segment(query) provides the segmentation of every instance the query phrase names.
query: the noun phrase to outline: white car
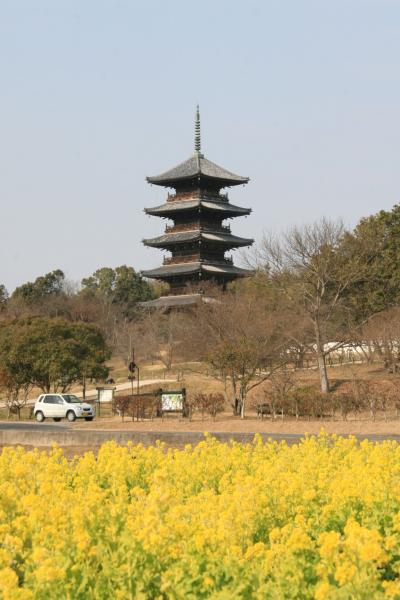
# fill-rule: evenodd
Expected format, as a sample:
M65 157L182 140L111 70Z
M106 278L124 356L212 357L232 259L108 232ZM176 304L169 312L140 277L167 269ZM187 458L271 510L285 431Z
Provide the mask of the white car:
M54 421L61 421L62 418L67 418L71 423L78 418L83 418L87 421L92 421L94 417L94 412L93 407L89 404L84 402L76 396L71 394L54 394L44 394L40 395L34 406L34 416L38 422L43 422L47 418L53 418Z

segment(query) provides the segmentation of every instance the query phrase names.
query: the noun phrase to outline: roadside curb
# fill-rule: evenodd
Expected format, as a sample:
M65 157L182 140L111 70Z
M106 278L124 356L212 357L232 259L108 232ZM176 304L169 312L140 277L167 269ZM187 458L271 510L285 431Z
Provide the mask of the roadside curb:
M154 445L158 441L162 442L169 446L175 446L179 447L189 444L194 445L205 439L205 434L199 432L131 431L105 430L74 430L68 429L57 431L47 431L38 429L32 430L22 429L0 429L0 445L25 445L43 447L50 447L54 444L65 447L83 446L96 448L108 441L114 441L118 444L125 445L129 442L146 446ZM255 435L259 436L265 441L271 439L278 442L283 441L290 445L298 443L306 436L299 434L232 432L213 432L208 435L222 442L229 442L252 443ZM400 435L392 434L372 435L356 435L355 437L360 441L367 439L371 441L378 442L389 440L400 442ZM338 437L349 437L348 433Z
M200 432L180 432L150 431L146 432L109 430L81 430L49 431L13 429L9 430L0 430L0 445L29 445L45 447L50 447L54 444L62 446L89 446L97 447L108 441L114 441L122 446L130 442L134 444L153 445L159 441L171 446L183 446L187 444L196 444L205 439L205 435ZM223 442L233 441L244 443L252 443L255 433L244 433L214 432L209 435ZM272 435L274 439L298 441L303 435ZM266 441L271 434L259 434Z

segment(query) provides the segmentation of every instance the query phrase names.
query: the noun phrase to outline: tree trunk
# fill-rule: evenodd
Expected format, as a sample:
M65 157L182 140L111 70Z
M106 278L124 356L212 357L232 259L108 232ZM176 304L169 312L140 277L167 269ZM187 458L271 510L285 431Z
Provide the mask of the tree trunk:
M329 385L329 381L328 379L326 365L325 356L322 351L321 351L317 353L318 366L319 374L320 378L321 390L324 393L328 393L330 390Z
M246 397L245 395L245 391L241 385L240 392L240 400L241 404L240 411L240 415L241 419L244 419L245 417L245 401Z
M327 393L330 391L326 365L326 357L324 353L324 348L322 343L321 338L320 330L318 320L314 323L316 342L316 350L318 367L320 380L321 388L322 393Z

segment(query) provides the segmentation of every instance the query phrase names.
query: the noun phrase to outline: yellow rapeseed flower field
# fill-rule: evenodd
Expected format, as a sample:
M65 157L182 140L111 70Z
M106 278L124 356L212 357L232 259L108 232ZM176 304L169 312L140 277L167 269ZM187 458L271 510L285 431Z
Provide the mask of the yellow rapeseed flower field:
M197 446L180 449L104 444L96 457L90 452L69 462L58 447L48 453L14 448L3 449L0 460L0 595L3 600L172 599L339 599L400 598L400 446L393 442L376 444L320 434L292 447L255 438L254 444L223 444L210 437Z

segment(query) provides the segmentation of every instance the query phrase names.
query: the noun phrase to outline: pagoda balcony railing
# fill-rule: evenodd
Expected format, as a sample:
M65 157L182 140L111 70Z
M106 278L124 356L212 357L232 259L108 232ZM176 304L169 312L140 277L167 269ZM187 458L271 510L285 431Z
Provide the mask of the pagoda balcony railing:
M199 258L198 253L193 255L178 256L168 257L163 257L163 265L180 264L184 263L197 262L203 263L215 260L217 262L233 264L233 257L225 257L222 259L219 257Z
M184 200L188 200L194 198L200 198L206 200L218 200L226 202L229 202L229 197L227 193L207 192L203 190L194 190L186 192L179 192L174 194L169 192L166 200L170 202Z
M163 261L163 265L177 264L184 263L196 262L200 262L200 260L197 253L193 255L178 256L172 257L164 257Z
M180 233L182 232L194 230L198 228L198 224L192 223L194 224L186 224L174 225L166 226L165 231L165 233L171 233L169 232L176 233Z
M212 224L206 225L208 224L202 224L198 223L184 224L166 226L165 233L175 233L188 231L200 229L200 231L221 231L231 233L231 227L228 225L221 225L213 226Z

